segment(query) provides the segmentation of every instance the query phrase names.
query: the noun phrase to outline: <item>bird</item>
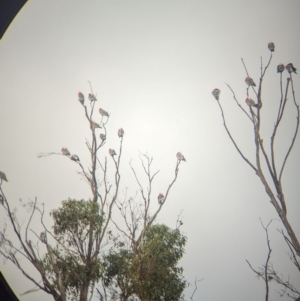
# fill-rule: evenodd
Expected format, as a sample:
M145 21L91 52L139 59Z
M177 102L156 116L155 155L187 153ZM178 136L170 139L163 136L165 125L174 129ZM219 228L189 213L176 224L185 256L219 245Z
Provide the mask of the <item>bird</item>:
M249 97L247 97L245 101L247 104L247 105L251 107L251 106L256 107L257 107L257 105L254 100Z
M66 156L70 156L70 153L68 149L64 147L61 149L62 154Z
M109 149L109 154L113 157L115 154L116 156L116 153L114 149Z
M158 198L158 202L160 205L163 204L164 200L164 195L161 193L159 193Z
M69 158L72 160L76 162L79 162L80 161L79 157L75 154L74 154Z
M246 85L247 84L249 86L256 86L256 85L252 78L248 76L245 78Z
M80 92L78 92L78 99L83 106L84 104L84 95Z
M282 73L285 69L284 63L283 65L282 63L278 65L277 68L277 73Z
M182 160L186 162L186 160L184 156L183 156L181 152L177 152L176 156L179 161L181 161Z
M272 52L276 51L275 50L275 44L273 42L269 42L268 45L268 49Z
M292 65L294 64L290 63L286 65L286 70L290 73L295 72L293 73L297 74L296 70L298 70Z
M118 137L121 137L119 138L123 137L124 133L123 127L122 129L121 127L118 131Z
M100 138L102 141L106 140L106 135L102 133L100 134Z
M43 230L40 234L40 240L44 243L46 244L47 243L46 232L44 231Z
M106 111L101 108L100 107L99 112L102 116L106 116L109 117L109 115Z
M5 173L0 171L0 178L2 183L2 179L3 180L7 182L8 182L7 178L5 174Z
M95 130L97 128L102 128L99 124L94 121L90 120L92 121L90 121L91 129Z
M95 98L94 94L90 93L88 94L88 98L91 102L96 101L97 101L96 96Z
M217 88L212 91L212 95L214 96L216 100L219 100L220 92L221 92L220 89Z

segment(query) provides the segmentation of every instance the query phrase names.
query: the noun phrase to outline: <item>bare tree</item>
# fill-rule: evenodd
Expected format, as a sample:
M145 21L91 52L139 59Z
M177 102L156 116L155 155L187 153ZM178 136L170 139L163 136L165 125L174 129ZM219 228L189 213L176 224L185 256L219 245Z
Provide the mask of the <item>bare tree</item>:
M44 223L45 210L43 205L38 204L37 199L26 204L31 213L24 229L17 218L17 210L10 208L10 204L5 195L0 184L1 202L18 241L19 246L6 234L6 225L1 233L0 252L6 259L10 261L30 280L35 284L37 288L53 296L56 301L74 300L85 301L92 297L95 286L103 277L103 255L104 249L108 250L110 246L119 247L121 243L108 227L111 222L114 209L119 202L119 195L120 183L121 179L120 168L123 145L124 131L121 127L117 132L120 142L118 151L109 148L108 155L103 158L99 157L99 150L106 145L107 130L106 126L110 116L105 110L99 107L99 116L96 110L97 99L91 87L91 92L86 100L83 94L79 92L78 97L90 129L91 138L85 142L89 153L91 163L89 167L83 166L77 154L71 154L67 148L63 147L60 153L55 152L38 154L39 159L51 155L62 155L78 166L78 173L83 177L90 187L92 196L90 200L66 200L62 202L62 206L50 213L54 221L53 232ZM159 205L154 214L150 216L151 184L157 172L153 175L150 174L150 167L152 160L146 155L140 155L143 168L148 178L149 183L148 192L143 189L137 176L131 164L130 164L144 201L144 211L135 211L136 205L130 202L120 211L125 221L125 232L115 221L114 223L120 232L129 238L133 249L138 250L147 229L153 224L166 200L170 190L177 178L182 158L177 158L174 178L166 191L164 199ZM20 261L19 256L26 258L34 267L39 275L39 280L28 272ZM31 227L32 217L38 214L43 230L41 234L35 233ZM112 185L108 179L108 160L112 160L114 168ZM109 300L104 287L97 288L101 300ZM47 250L45 254L40 254L41 243L45 245ZM0 173L1 180L7 180L4 173ZM117 300L123 300L122 295L116 295ZM142 158L147 160L146 165ZM133 221L130 225L129 218ZM125 208L129 208L128 213ZM50 246L53 241L54 246Z
M285 87L282 82L283 72L284 68L281 72L280 65L278 67L278 71L280 75L280 89L281 93L277 116L274 124L274 128L270 137L270 148L268 153L264 145L264 140L261 134L261 124L265 121L262 113L263 99L262 94L263 80L270 65L272 58L272 50L269 60L265 68L263 68L262 58L261 61L261 73L257 90L253 79L250 77L243 59L242 60L247 75L246 80L248 86L246 90L246 101L249 107L249 112L246 111L240 103L231 87L227 84L233 95L234 100L241 110L249 120L253 127L255 150L255 161L251 162L243 152L234 138L226 124L225 115L220 101L217 98L217 102L220 108L225 129L236 149L245 162L253 169L265 188L267 194L270 198L271 203L274 207L286 230L296 252L300 257L300 246L299 241L293 229L288 220L287 213L287 209L282 182L282 177L287 161L292 150L296 139L299 127L299 106L296 101L292 72L293 74L296 70L291 63L286 66L288 75ZM274 142L278 135L278 130L281 125L287 103L290 86L292 90L291 94L295 111L295 126L293 135L290 143L287 147L286 153L281 164L275 161L275 156L276 151ZM249 96L250 88L256 97L257 102L253 101ZM263 170L264 163L268 169ZM267 176L270 176L271 180L267 180Z
M299 125L299 106L296 101L296 97L294 89L293 73L296 73L296 69L291 62L285 66L281 64L277 66L277 71L279 75L280 98L274 123L274 127L270 135L270 145L268 150L265 146L261 131L261 127L265 120L265 116L262 109L264 101L263 88L263 82L267 71L271 63L275 46L271 41L267 46L271 52L267 65L263 67L262 57L261 60L261 69L259 82L257 88L254 81L250 76L243 58L242 61L247 76L245 80L247 85L246 94L247 111L238 100L235 93L230 85L226 84L231 91L235 102L248 121L253 128L254 142L254 154L255 160L253 161L248 158L248 154L242 151L240 146L234 137L227 125L223 108L219 100L220 94L220 89L215 89L212 93L216 99L220 109L223 122L226 131L235 148L245 162L253 169L263 185L272 205L275 209L287 232L286 236L282 230L282 234L290 249L296 265L298 268L298 262L295 255L300 256L300 244L295 232L288 219L287 208L282 179L286 164L293 148L298 133ZM289 97L292 99L291 104L293 106L295 114L295 124L290 142L286 146L286 150L282 163L275 159L278 151L275 146L275 140L281 139L280 138L278 129L282 126L282 121L285 115ZM248 261L248 263L254 272L266 282L266 300L268 300L269 287L268 284L272 278L278 283L283 285L292 292L299 293L289 282L285 285L283 279L274 271L273 267L269 262L272 250L270 246L268 234L268 225L263 227L267 235L268 254L265 265L258 271L254 270ZM287 70L288 74L285 85L283 82L284 70ZM255 96L256 101L250 97L250 93Z
M273 220L271 220L265 227L260 219L262 226L265 231L266 235L266 239L268 250L267 258L266 259L265 264L257 269L253 268L253 267L248 260L246 260L248 264L254 273L265 282L265 292L266 290L265 300L268 301L269 299L269 283L274 282L281 286L282 288L280 292L281 297L286 294L293 299L300 296L300 292L293 284L290 279L286 280L282 274L275 270L272 262L270 261L272 252L271 246L270 242L268 229ZM284 238L291 252L290 259L293 263L299 273L300 271L300 265L296 255L290 241L282 231L280 231Z
M135 296L140 300L156 299L159 294L164 295L163 299L169 300L169 298L177 300L182 293L185 286L185 282L182 278L182 269L175 266L183 254L183 249L186 239L179 231L182 221L177 221L175 230L172 230L163 225L155 225L154 223L159 213L167 201L171 189L177 179L180 165L183 159L178 159L175 168L174 176L164 193L161 192L156 198L152 196L153 192L154 180L159 171L151 172L151 166L154 160L149 155L140 153L139 157L144 175L144 181L137 176L137 172L130 161L130 166L139 189L135 196L127 199L127 189L124 194L124 198L119 200L117 204L119 212L125 222L121 225L113 220L115 226L121 235L113 240L121 242L119 250L112 250L107 257L110 263L107 272L106 285L109 289L112 296L118 294L123 298L120 300L131 300ZM149 235L152 239L149 245ZM168 247L162 247L166 243ZM124 273L120 273L116 271L124 271ZM147 183L145 188L143 182Z

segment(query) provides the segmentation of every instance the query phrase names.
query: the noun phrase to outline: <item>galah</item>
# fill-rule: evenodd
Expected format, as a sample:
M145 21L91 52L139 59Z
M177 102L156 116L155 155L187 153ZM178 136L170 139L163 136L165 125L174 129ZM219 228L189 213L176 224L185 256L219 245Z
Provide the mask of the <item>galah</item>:
M257 106L257 105L254 100L249 97L247 97L245 101L248 106L258 107Z
M115 154L116 156L116 153L114 149L109 149L109 154L113 157Z
M75 154L74 154L69 158L72 160L76 162L79 162L80 161L79 157Z
M256 86L256 85L252 78L248 76L245 78L246 85L247 84L249 86Z
M70 153L68 149L63 147L61 150L62 154L66 156L70 156Z
M43 230L40 234L40 240L44 243L46 244L47 243L46 232L44 231Z
M277 68L277 73L282 73L285 69L284 63L283 65L282 63L278 65Z
M163 204L164 200L164 195L161 193L159 193L158 198L158 202L160 205Z
M100 134L100 138L102 141L106 140L106 135L102 133Z
M79 92L78 93L78 99L83 106L84 104L84 97L83 93Z
M91 127L94 131L96 128L101 128L101 126L97 123L94 121L90 121Z
M294 64L290 63L286 65L286 68L289 73L295 72L293 73L297 74L296 70L298 70L292 65Z
M107 112L101 108L100 107L99 112L102 116L106 116L109 117L109 116L108 112Z
M275 44L273 42L269 42L268 45L268 49L272 52L276 51L275 50Z
M182 161L186 161L185 157L183 156L181 152L178 152L176 155L176 156L179 161L184 160Z
M96 96L95 98L94 94L90 93L88 94L88 98L91 102L96 101L97 101Z
M122 129L121 127L118 131L118 137L121 137L119 138L123 137L124 133L123 127Z
M214 96L216 100L219 100L220 92L221 92L220 89L217 88L212 91L212 95Z
M7 182L8 182L7 178L5 174L6 173L4 173L0 171L0 178L2 183L2 180L6 181Z

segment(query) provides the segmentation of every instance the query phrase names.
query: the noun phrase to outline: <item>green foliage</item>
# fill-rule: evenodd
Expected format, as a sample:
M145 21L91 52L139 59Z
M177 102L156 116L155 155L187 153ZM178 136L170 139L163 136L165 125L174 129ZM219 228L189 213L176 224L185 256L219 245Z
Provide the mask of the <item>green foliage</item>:
M178 229L173 230L164 225L153 225L146 229L143 240L138 248L135 252L123 249L117 251L113 250L106 256L104 261L105 269L104 285L108 286L117 284L122 293L124 300L128 300L134 294L138 296L142 301L159 300L170 301L179 300L185 287L185 281L182 275L183 269L176 266L178 262L182 257L184 252L184 247L186 243L186 237L182 235Z
M99 257L92 254L98 254L96 250L100 235L102 234L102 228L104 220L98 203L91 201L69 199L62 202L62 207L52 211L51 214L54 220L54 235L58 242L55 248L51 250L55 253L56 263L62 277L66 290L71 296L76 298L81 289L84 282L90 283L91 285L99 280L101 276L102 264ZM55 274L50 259L49 254L45 255L43 262L44 269L49 278L56 279ZM87 241L93 241L90 247ZM93 240L88 239L90 234Z
M90 200L89 201L81 200L74 200L70 199L62 202L62 207L52 211L51 214L54 220L54 234L58 240L63 240L69 244L69 246L73 245L75 239L80 243L86 239L92 230L94 237L101 233L103 221L104 221L103 214L100 210L99 204Z

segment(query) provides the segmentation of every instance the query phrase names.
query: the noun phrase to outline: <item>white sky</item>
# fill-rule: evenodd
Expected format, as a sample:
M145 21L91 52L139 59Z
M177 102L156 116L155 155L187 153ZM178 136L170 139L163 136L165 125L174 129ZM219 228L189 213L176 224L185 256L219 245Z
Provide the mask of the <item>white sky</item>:
M241 60L242 56L254 81L258 83L260 71L260 56L265 64L269 58L267 43L272 40L276 46L272 62L265 79L263 113L266 117L264 142L269 145L268 135L274 124L275 107L279 101L279 77L275 70L278 64L291 62L300 69L299 13L300 0L244 1L237 0L221 1L124 1L119 0L105 1L41 1L31 0L25 5L0 41L0 170L6 172L9 182L2 185L12 206L17 208L21 197L24 201L38 197L39 202L44 202L48 211L58 207L61 201L70 197L79 199L91 197L88 187L77 174L78 167L62 156L52 156L42 159L36 157L39 152L59 152L64 145L78 155L83 163L88 164L89 157L84 143L90 132L77 97L77 92L89 93L89 80L99 100L98 105L112 114L107 128L110 134L103 157L109 147L118 149L117 129L122 126L125 131L121 189L129 186L132 196L137 189L128 162L132 159L135 166L139 168L138 150L154 156L153 171L160 170L153 189L154 207L158 204L156 198L160 191L165 191L172 178L176 162L175 154L180 150L188 161L181 165L178 180L158 220L174 228L178 213L183 210L184 221L183 230L189 239L182 263L187 281L193 282L196 276L203 279L193 300L264 300L264 282L257 280L245 261L247 258L256 268L265 262L267 251L265 235L259 221L260 216L265 223L277 216L258 178L237 154L224 129L218 105L210 92L217 87L221 89L221 99L229 127L249 159L253 159L253 136L250 124L239 111L225 82L230 84L243 106L245 97L245 73ZM284 184L290 222L300 238L299 204L300 144L298 139L286 168ZM300 281L288 259L286 246L277 230L282 228L281 222L273 222L270 232L274 267L286 277L290 276L295 286ZM1 261L0 268L17 295L32 287L12 266ZM286 141L296 122L295 115L290 104L278 144L278 159L282 160L286 145L281 141ZM19 300L51 300L50 296L40 293L22 296ZM289 297L279 298L279 286L271 284L271 299L286 301ZM295 91L299 103L300 87L299 74L294 76ZM186 298L190 296L191 289L187 289ZM0 219L5 218L0 209Z

